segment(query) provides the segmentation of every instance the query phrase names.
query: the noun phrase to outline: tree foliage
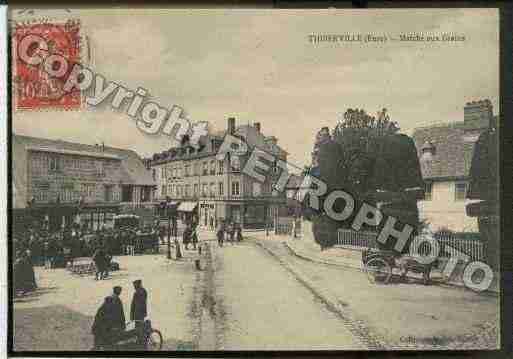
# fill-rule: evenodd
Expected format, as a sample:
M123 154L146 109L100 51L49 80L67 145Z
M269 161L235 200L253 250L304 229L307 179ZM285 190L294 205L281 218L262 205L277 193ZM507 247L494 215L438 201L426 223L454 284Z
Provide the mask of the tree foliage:
M415 200L410 200L401 195L406 188L423 187L419 163L415 146L411 138L398 132L399 128L396 122L391 121L386 109L381 110L376 117L368 115L364 109L348 109L344 114L331 134L328 128L322 128L317 135L312 156L312 174L328 185L327 193L339 189L351 194L357 200L353 216L342 222L333 221L323 215L322 206L313 219L313 227L316 241L324 248L334 245L336 241L336 231L341 228L350 229L355 215L363 202L376 206L376 193L385 191L392 193L393 200L383 205L382 212L392 215L401 221L416 226L418 222L418 212ZM345 205L344 200L334 202L333 210L341 212ZM369 226L366 230L378 230Z

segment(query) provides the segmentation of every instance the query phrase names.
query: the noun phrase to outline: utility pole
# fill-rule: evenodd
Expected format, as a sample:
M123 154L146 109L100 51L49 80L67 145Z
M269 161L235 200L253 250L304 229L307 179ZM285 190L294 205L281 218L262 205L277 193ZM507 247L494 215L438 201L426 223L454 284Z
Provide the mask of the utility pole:
M168 217L168 227L167 232L168 236L167 241L167 259L171 259L171 245L170 241L171 233L171 218L169 208L166 208L167 213Z

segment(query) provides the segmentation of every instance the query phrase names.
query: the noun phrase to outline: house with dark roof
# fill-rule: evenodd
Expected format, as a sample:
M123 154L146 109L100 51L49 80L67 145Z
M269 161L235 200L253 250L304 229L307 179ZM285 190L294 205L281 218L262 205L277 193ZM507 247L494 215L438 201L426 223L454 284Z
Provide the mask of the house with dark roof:
M249 156L255 148L266 152L283 161L287 161L287 152L278 145L276 137L263 135L260 123L248 124L237 126L235 118L228 118L226 130L208 133L200 138L198 149L192 146L185 135L180 145L153 155L150 162L157 184L157 197L163 201L177 203L179 215L184 220L198 220L201 228L214 229L221 220L229 220L239 223L245 228L263 228L275 218L279 207L285 205L285 193L273 193L272 186L273 176L279 176L281 170L273 163L269 163L270 170L265 182L261 183L242 171ZM240 138L248 145L247 155L236 155L231 153L222 160L215 158L227 134Z
M489 100L482 100L467 103L464 108L463 121L425 127L415 129L413 136L417 149L423 178L425 183L425 198L418 202L420 217L428 222L432 230L446 228L453 231L477 232L478 228L476 218L467 216L465 206L473 201L466 198L468 187L471 162L474 148L480 134L491 126L497 121L497 117L493 115L493 106Z
M153 192L155 184L150 171L145 166L138 154L134 151L106 146L102 144L90 145L58 140L53 140L12 134L12 177L13 209L28 208L49 220L51 226L55 228L73 221L84 221L91 227L95 228L112 219L113 213L117 213L122 206L136 206L142 203L150 203L153 199Z

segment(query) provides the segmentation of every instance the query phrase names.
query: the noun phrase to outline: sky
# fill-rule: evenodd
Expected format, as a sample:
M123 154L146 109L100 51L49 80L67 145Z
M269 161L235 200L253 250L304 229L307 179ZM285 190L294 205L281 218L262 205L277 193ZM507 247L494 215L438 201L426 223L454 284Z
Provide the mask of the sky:
M463 120L463 106L469 101L489 98L498 113L499 85L499 47L498 12L494 9L279 10L77 9L65 10L37 10L32 13L13 11L10 18L21 20L44 17L56 21L70 18L81 19L81 33L88 37L92 56L87 64L96 72L133 90L141 86L150 92L152 100L169 109L174 105L182 106L191 122L208 121L213 129L225 129L227 117L235 117L238 124L260 122L263 134L278 137L278 142L289 154L289 161L300 167L309 163L315 135L322 126L334 127L347 108L363 108L371 114L386 106L392 120L397 121L403 132L410 134L416 127ZM75 111L47 110L14 110L13 115L13 131L18 134L92 144L99 143L134 150L144 157L169 148L173 143L164 135L148 135L141 132L126 113L104 106L100 108L84 107ZM440 34L445 32L464 35L465 42L411 42L389 41L382 43L311 43L307 36L313 34L372 34L398 38L400 34L421 33Z

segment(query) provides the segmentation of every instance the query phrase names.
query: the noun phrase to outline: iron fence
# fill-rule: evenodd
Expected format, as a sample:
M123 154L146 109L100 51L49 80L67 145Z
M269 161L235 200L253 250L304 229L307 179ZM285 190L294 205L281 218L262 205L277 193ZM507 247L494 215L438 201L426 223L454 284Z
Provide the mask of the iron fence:
M456 257L458 252L466 254L473 260L485 261L484 247L482 241L478 239L465 239L453 234L445 234L435 236L439 243L439 257L443 258ZM377 233L373 232L356 231L347 229L338 229L337 245L343 247L370 248L378 248L376 241L377 237ZM420 254L424 254L427 250L428 243L422 244L422 237L415 237L411 243L411 246L418 246Z

